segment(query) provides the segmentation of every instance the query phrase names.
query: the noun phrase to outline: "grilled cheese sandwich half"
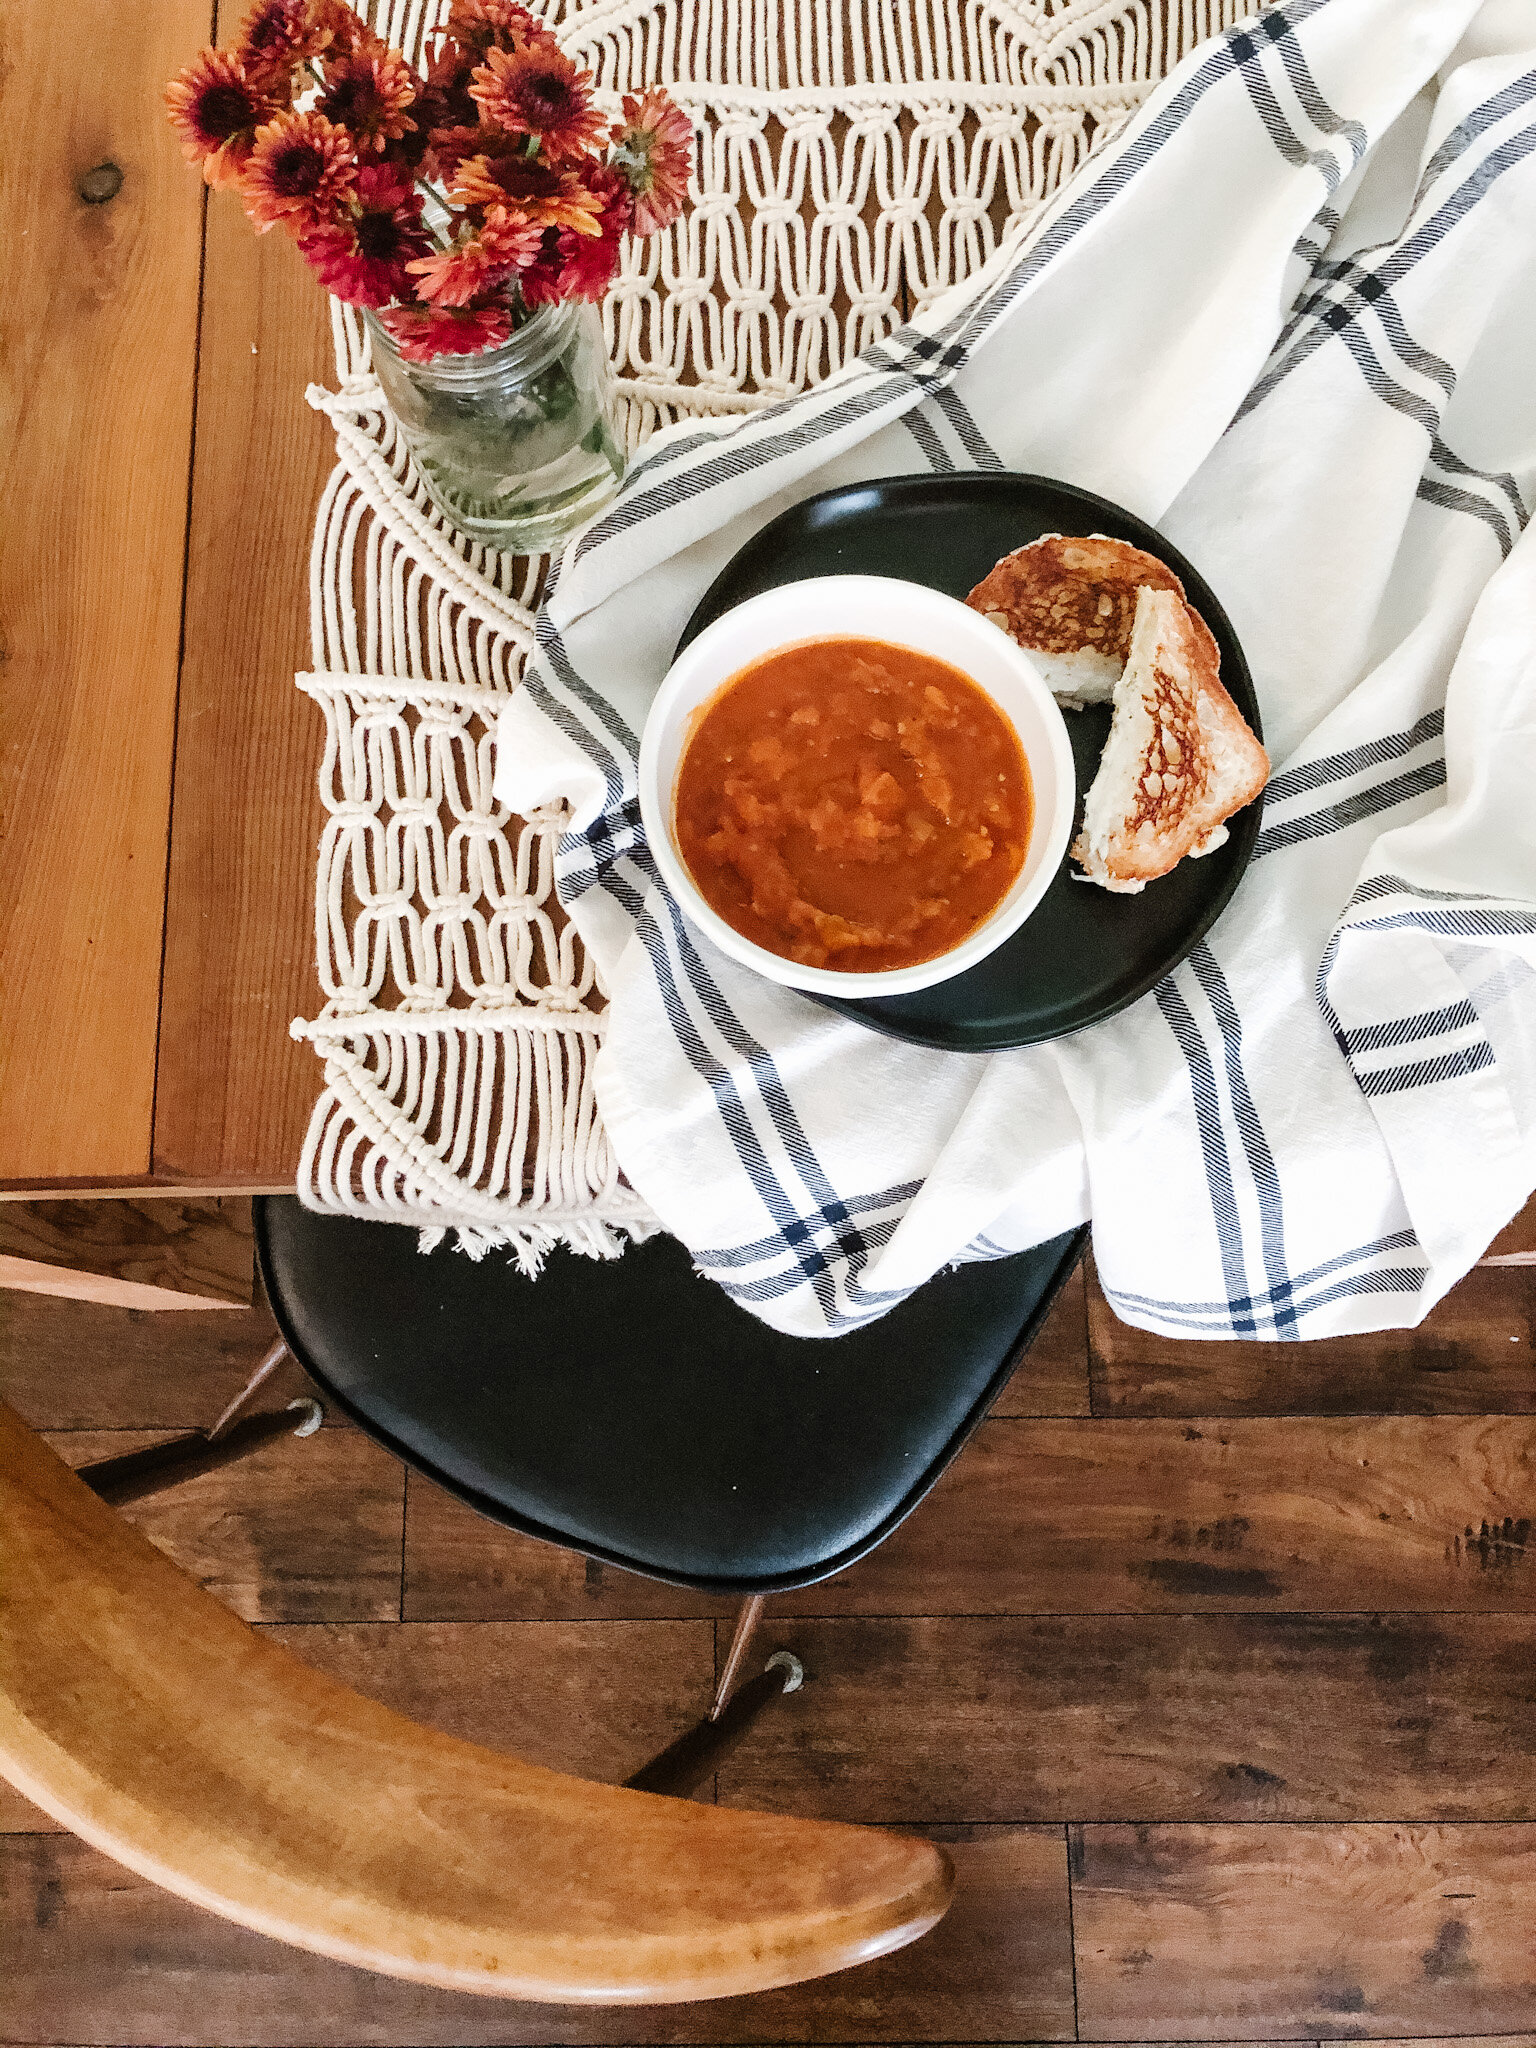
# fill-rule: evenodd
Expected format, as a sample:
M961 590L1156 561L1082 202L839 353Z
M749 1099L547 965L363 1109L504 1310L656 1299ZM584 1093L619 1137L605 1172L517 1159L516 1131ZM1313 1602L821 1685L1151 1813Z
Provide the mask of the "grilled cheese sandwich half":
M1136 601L1127 657L1114 693L1111 732L1086 801L1083 829L1071 849L1086 878L1119 893L1136 893L1186 858L1208 854L1227 839L1226 820L1256 797L1269 778L1269 758L1220 681L1214 647L1178 591L1142 585Z

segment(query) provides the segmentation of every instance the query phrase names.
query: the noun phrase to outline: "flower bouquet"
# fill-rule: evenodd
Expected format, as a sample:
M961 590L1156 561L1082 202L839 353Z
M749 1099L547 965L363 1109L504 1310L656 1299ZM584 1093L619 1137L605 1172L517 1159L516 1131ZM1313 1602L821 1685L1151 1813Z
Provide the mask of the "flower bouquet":
M616 122L595 105L591 79L517 0L456 0L420 75L341 0L259 0L230 50L207 49L166 88L171 119L210 186L236 188L258 233L281 227L334 296L365 311L375 370L433 500L470 537L519 552L551 547L612 497L625 466L609 420L610 378L597 307L615 276L624 234L653 235L676 219L686 200L693 136L686 116L658 87L624 99Z

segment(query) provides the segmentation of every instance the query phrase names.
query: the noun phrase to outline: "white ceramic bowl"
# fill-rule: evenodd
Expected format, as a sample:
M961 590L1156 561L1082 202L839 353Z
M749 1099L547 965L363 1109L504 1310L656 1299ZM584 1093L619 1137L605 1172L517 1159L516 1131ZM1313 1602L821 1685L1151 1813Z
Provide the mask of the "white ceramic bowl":
M746 601L713 623L680 654L661 686L644 725L639 762L639 802L650 848L664 879L690 920L724 952L778 983L816 993L871 997L913 992L953 977L985 958L1018 929L1034 909L1060 866L1073 824L1076 794L1073 757L1062 713L1025 653L984 617L947 595L902 580L865 576L831 576L783 586ZM805 966L762 948L736 931L705 901L677 847L674 829L674 793L680 762L697 712L726 681L773 650L826 637L866 638L910 648L955 666L986 692L1014 726L1029 765L1034 805L1030 842L1021 872L989 917L959 944L932 959L898 969L860 973Z

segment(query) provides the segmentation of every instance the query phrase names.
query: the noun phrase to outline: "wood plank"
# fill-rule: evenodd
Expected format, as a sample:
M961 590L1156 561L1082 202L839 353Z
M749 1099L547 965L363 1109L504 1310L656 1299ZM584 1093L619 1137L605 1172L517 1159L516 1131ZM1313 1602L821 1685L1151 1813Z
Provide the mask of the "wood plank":
M41 1832L68 1832L34 1806L4 1780L0 1780L0 1835ZM0 2038L3 2038L4 2022L3 2008L0 2008Z
M881 1548L845 1573L800 1592L774 1596L773 1613L821 1616L1306 1610L1527 1611L1536 1587L1536 1548L1530 1528L1536 1425L1520 1419L1243 1420L1210 1424L989 1418L933 1493ZM720 1611L719 1603L610 1572L588 1578L579 1560L490 1526L427 1486L413 1487L407 1537L407 1613L414 1619L532 1618L592 1614L701 1614Z
M314 1053L288 1038L288 1023L320 1005L314 963L314 869L323 815L315 785L324 732L318 714L294 686L295 671L310 667L307 564L316 505L334 460L331 428L303 402L306 383L334 379L327 300L284 235L256 238L232 194L215 194L209 203L186 610L166 917L166 946L153 1152L157 1173L291 1187L304 1131L322 1079Z
M1094 1413L1105 1415L1536 1413L1536 1271L1518 1267L1478 1267L1449 1293L1418 1328L1299 1343L1170 1340L1118 1321L1093 1275L1087 1282Z
M250 1201L237 1198L229 1201L125 1200L48 1201L0 1204L0 1268L22 1260L38 1268L32 1290L133 1307L198 1308L214 1303L249 1308L254 1280Z
M0 1838L0 1950L9 1961L5 2028L12 2038L151 2048L373 2048L480 2048L480 2044L816 2042L1070 2041L1073 2007L1065 1848L1060 1829L931 1830L946 1843L959 1875L955 1904L937 1929L905 1951L813 1984L751 1997L653 2009L535 2006L445 1992L364 1973L281 1945L215 1918L156 1888L65 1834Z
M776 1609L806 1614L1059 1613L1261 1611L1529 1611L1536 1591L1536 1542L1532 1542L1536 1422L1518 1418L1405 1417L1355 1421L1332 1418L1200 1422L988 1419L928 1500L873 1554L837 1579L775 1600Z
M1450 2041L1454 2040L1459 2048L1536 2048L1536 2033L1445 2037L1438 2039L1423 2039L1412 2042L1405 2040L1383 2043L1381 2048L1450 2048ZM1346 2040L1353 2041L1356 2037L1339 2037L1317 2043L1315 2048L1345 2048Z
M805 1664L806 1685L723 1763L718 1780L722 1802L858 1822L902 1811L950 1821L1173 1821L1536 1820L1536 1730L1531 1713L1536 1617L1520 1616L1194 1616L814 1621L778 1616L770 1606L762 1645L791 1648Z
M177 1563L237 1613L251 1621L351 1621L398 1618L405 1473L396 1460L356 1430L323 1430L305 1440L286 1436L239 1461L120 1510ZM48 1441L74 1466L117 1455L158 1439L157 1431L48 1432Z
M30 1294L0 1294L0 1395L36 1430L137 1428L170 1431L209 1427L249 1378L278 1334L264 1302L245 1310L190 1311L172 1316ZM265 1385L262 1402L275 1406L310 1390L298 1366L289 1362ZM327 1427L351 1427L338 1410L327 1410Z
M739 1603L725 1597L673 1587L579 1557L573 1552L513 1532L474 1512L441 1488L414 1476L408 1490L405 1543L405 1618L409 1621L549 1621L595 1619L694 1617L728 1618Z
M370 1697L433 1727L543 1765L599 1781L620 1782L707 1712L714 1683L714 1629L708 1621L695 1621L339 1624L278 1627L270 1632L307 1662Z
M0 1177L139 1174L148 1169L195 359L202 192L165 121L159 88L207 34L207 7L196 0L169 0L146 13L86 0L70 25L89 61L61 61L56 24L43 8L10 10L3 88L8 275L0 331L6 365L0 524L7 536L0 590L5 632L0 798L6 884L0 903ZM115 194L93 205L78 190L87 171L106 164L122 172Z
M1536 1263L1536 1196L1534 1196L1489 1245L1484 1263L1502 1261L1526 1263Z
M1529 1933L1536 1914L1536 1828L1528 1825L1314 1828L1259 1825L1243 1827L1089 1827L1072 1831L1078 1999L1083 2038L1132 2042L1162 2037L1383 2038L1529 2031L1536 2022L1536 1958Z
M1088 1361L1085 1262L1076 1269L1063 1286L1040 1332L990 1413L1000 1417L1089 1415L1091 1407Z

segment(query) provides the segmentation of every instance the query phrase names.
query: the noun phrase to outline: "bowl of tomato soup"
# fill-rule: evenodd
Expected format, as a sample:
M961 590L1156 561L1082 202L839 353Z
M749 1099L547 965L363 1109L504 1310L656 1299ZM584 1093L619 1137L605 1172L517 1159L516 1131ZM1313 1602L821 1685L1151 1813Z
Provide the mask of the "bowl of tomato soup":
M963 603L928 588L881 577L825 577L764 592L717 620L681 653L660 689L643 730L639 769L641 814L659 870L690 919L725 952L776 981L817 993L873 996L911 992L965 971L1021 926L1059 869L1072 831L1076 792L1071 750L1061 712L1024 652Z

